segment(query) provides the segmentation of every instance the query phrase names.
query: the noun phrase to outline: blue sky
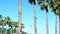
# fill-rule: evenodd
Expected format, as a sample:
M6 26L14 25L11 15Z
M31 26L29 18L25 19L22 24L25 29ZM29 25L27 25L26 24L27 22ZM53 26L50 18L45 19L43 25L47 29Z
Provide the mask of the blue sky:
M32 5L27 1L29 0L22 0L22 23L24 24L25 28L22 30L30 34L33 34L34 32L34 25L33 27L34 23L34 8L33 10L34 5ZM18 0L0 0L0 14L4 16L5 17L7 16L12 17L10 18L14 21L18 21ZM37 13L36 11L37 15L36 13L37 17L37 26L38 34L46 34L46 11L44 10L42 11L38 5L37 3L36 8ZM48 16L49 20L48 18L49 24L49 34L55 34L55 24L56 18L54 13L53 12L52 13L50 9L48 14L50 15Z

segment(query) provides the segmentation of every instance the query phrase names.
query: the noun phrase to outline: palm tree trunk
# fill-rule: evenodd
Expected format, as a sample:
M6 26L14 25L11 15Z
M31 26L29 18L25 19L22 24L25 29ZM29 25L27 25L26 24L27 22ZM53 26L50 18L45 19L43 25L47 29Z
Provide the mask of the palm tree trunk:
M49 34L49 30L48 23L48 10L46 6L46 34ZM45 1L48 2L48 0Z
M49 34L48 23L48 10L46 13L46 34Z
M60 34L60 14L59 16L59 34Z
M55 30L55 34L57 34L57 14L56 16L56 21Z
M21 24L22 22L21 23L22 17L22 0L19 0L19 4L18 13L18 34L22 34Z
M36 17L36 5L34 5L34 34L37 34L37 28Z
M56 13L56 23L55 30L55 34L58 34L58 15Z

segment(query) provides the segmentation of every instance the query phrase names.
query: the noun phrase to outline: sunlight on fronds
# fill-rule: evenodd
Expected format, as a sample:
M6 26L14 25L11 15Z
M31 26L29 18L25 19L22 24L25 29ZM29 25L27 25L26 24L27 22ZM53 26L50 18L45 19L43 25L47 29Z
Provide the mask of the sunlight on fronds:
M59 16L60 13L60 9L57 9L56 12Z
M47 6L48 4L48 2L44 2L44 5Z
M50 9L50 6L46 7L49 9Z
M40 0L35 0L36 3L40 2L38 1Z
M54 4L54 8L55 8L59 5L56 4Z

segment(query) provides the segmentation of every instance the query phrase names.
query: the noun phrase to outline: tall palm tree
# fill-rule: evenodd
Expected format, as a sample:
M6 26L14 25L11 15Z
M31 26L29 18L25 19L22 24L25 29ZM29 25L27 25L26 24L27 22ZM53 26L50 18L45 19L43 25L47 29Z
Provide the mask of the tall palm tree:
M29 0L29 3L34 4L34 34L37 34L37 26L36 17L37 19L36 14L36 4L37 0Z
M49 34L49 30L48 21L48 11L50 8L50 4L48 0L41 0L43 1L39 1L39 3L38 3L43 11L44 8L46 11L46 34Z
M56 15L56 19L55 30L55 34L59 33L58 32L57 28L58 30L57 26L58 28L58 16L56 10L54 10L54 12Z
M60 15L60 8L58 8L56 9L56 15L58 15L56 16L56 31L55 31L55 34L58 34L58 32L59 32L59 34L60 34L60 31L59 31L60 29L58 28L58 25L60 25L59 20L58 20L58 16ZM59 27L60 27L60 26ZM58 30L59 29L59 30Z
M18 34L22 34L21 24L22 22L22 0L19 0L18 12Z
M60 0L56 0L56 1L58 5L58 9L59 21L59 34L60 34Z
M59 9L55 9L54 12L56 15L56 23L55 30L55 34L59 33L58 32L57 28L58 26L58 12L57 14L58 10Z
M57 27L58 20L57 17L58 19L58 15L60 15L60 5L58 1L59 0L52 0L51 3L51 7L54 12L56 15L56 23L55 30L55 34L57 34L58 31L57 30L58 25ZM59 34L60 34L60 22L59 24Z
M59 34L60 34L60 8L56 9L57 16L58 14L59 16ZM58 20L57 19L57 21L58 21Z

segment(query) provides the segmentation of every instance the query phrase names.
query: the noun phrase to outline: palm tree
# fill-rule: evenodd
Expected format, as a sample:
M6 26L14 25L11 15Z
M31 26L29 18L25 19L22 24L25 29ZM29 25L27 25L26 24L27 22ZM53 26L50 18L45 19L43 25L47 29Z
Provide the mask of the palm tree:
M3 30L3 26L5 26L6 22L5 24L5 19L4 21L1 14L0 17L0 24L2 27L2 34L4 34Z
M2 15L0 15L0 27L2 24ZM2 34L2 30L1 29L1 34Z
M56 13L57 13L57 15L59 15L59 34L60 34L60 8L56 9ZM58 21L58 20L57 21ZM57 22L58 23L58 22Z
M11 25L11 18L9 17L5 17L5 23L9 25L11 28L10 23ZM10 29L11 32L9 33L12 33L12 31ZM5 34L7 33L7 29L6 32Z
M58 30L57 31L58 23L58 12L57 14L58 10L59 9L55 9L54 13L56 14L56 23L55 30L55 34L57 34Z
M60 15L60 5L58 1L56 0L52 0L51 3L51 7L54 12L56 15L56 23L55 30L55 34L57 34L58 31L57 30L58 25L57 27L58 20L57 17L58 19L58 15ZM59 28L59 34L60 34L60 27ZM60 26L60 22L59 25Z
M18 34L22 34L21 24L22 22L22 0L19 0L18 12Z
M59 10L59 34L60 34L60 0L57 0L57 2Z
M56 10L54 10L54 12L56 16L56 21L55 30L55 34L57 34L58 30L57 31L58 23L58 16Z
M3 28L6 24L5 19L4 21L1 14L0 17L0 24L2 27L2 32L1 30L2 34L6 34L3 32Z
M43 0L38 3L41 7L42 11L44 8L46 11L46 34L49 34L49 30L48 23L48 11L50 8L50 4L48 0L46 0L46 3L45 0Z
M36 4L37 0L29 0L29 3L34 4L34 34L37 34L37 28L36 17Z

